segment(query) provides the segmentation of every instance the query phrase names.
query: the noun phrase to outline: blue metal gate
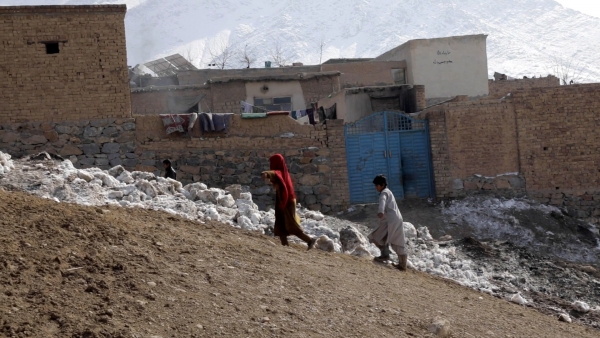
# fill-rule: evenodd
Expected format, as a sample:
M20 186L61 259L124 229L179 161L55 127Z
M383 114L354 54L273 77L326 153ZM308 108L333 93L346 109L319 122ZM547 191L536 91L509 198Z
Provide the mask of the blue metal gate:
M399 112L386 111L373 114L354 123L345 125L345 134L350 196L351 204L376 203L379 195L371 182L376 175L383 174L388 178L388 186L398 200L408 197L426 198L434 195L429 139L428 120L414 120L409 116Z

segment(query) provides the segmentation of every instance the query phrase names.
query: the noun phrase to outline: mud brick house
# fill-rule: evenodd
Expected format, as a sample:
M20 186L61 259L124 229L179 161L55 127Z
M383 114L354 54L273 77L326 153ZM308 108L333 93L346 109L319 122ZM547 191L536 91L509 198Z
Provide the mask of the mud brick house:
M117 118L130 116L130 95L126 57L124 18L126 11L126 5L103 5L99 6L34 6L0 7L0 89L3 99L0 108L0 123L61 120L77 118L109 117Z

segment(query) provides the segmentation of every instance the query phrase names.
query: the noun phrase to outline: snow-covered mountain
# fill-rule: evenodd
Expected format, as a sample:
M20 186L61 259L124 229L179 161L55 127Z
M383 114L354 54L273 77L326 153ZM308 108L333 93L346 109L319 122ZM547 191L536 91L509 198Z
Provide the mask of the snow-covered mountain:
M484 33L488 35L488 65L490 74L496 71L513 76L547 75L554 64L573 62L574 68L582 68L580 79L584 82L600 82L600 19L564 7L552 0L302 0L61 0L1 0L0 5L69 4L102 4L125 3L129 6L126 18L128 64L133 65L177 52L190 59L198 66L205 68L212 58L228 44L239 50L247 46L255 56L257 68L267 60L272 60L276 44L289 63L296 61L312 64L332 58L345 57L374 57L410 39ZM321 41L324 46L321 54Z

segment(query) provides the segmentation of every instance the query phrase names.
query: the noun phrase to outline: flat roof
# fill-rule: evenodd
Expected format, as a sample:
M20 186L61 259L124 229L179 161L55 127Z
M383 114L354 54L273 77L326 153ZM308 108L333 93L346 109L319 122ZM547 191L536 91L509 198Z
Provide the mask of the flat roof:
M311 73L302 72L291 74L266 75L262 76L242 76L220 77L216 77L211 79L206 82L210 83L223 83L236 81L249 82L276 81L294 81L312 79L312 78L327 77L338 76L342 73L338 71L330 71L328 72L309 72Z
M26 6L0 6L0 15L21 14L42 14L65 13L84 13L107 12L118 12L125 13L128 7L124 4L120 4L118 5L54 5Z

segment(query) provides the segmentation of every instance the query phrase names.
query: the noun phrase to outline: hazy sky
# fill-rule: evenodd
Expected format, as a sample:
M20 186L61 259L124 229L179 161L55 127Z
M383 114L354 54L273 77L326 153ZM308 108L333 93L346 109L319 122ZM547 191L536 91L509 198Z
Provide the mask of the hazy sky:
M600 18L600 0L555 0L565 7L573 9L581 12L588 15L593 16Z

